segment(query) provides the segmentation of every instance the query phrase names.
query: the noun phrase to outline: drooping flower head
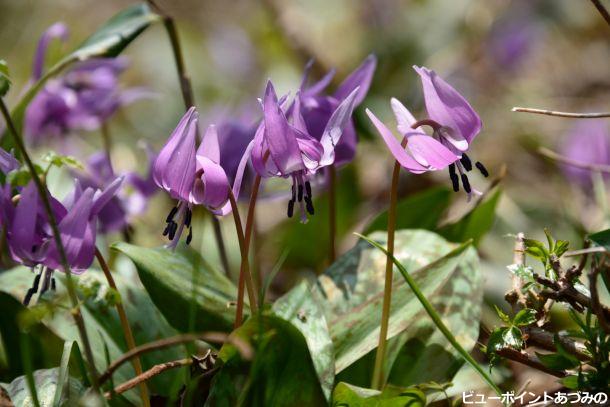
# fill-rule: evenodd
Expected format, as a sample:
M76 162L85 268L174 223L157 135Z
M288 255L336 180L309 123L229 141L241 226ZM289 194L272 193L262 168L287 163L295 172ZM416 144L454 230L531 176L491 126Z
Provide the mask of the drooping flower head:
M27 304L33 294L37 292L41 277L43 278L42 293L54 285L53 272L58 269L63 269L61 258L50 227L48 218L34 182L30 181L21 191L16 205L9 213L6 228L9 251L13 260L20 264L33 268L39 268L41 272L36 275L33 286L28 292L24 301ZM99 214L116 193L122 182L122 178L117 178L103 191L90 188L83 189L77 180L72 193L63 204L49 194L53 214L58 223L58 228L65 254L72 273L81 274L91 266L94 258L96 237L97 219Z
M332 114L345 99L352 93L354 89L359 88L354 100L354 108L360 105L366 96L375 71L377 61L375 55L369 55L358 68L347 77L337 88L334 93L324 93L335 75L334 69L329 72L318 82L308 85L309 72L311 68L312 61L306 66L299 94L301 114L309 135L320 141ZM335 160L334 165L341 166L353 160L356 151L357 137L353 122L351 117L346 124L340 140L335 147ZM289 118L294 110L290 108L288 114Z
M119 76L128 66L125 58L98 58L78 63L61 77L50 79L28 106L25 117L25 135L34 145L47 137L56 138L80 130L90 131L97 129L117 111L120 106L128 104L143 97L149 96L151 93L139 88L121 89L118 80ZM59 38L63 40L67 39L67 28L59 23L50 27L40 39L34 60L32 82L39 80L43 73L44 61L48 45L53 38Z
M302 115L300 95L296 95L289 122L286 115L286 97L279 100L271 82L269 81L262 101L263 119L257 130L253 141L240 164L243 172L244 160L250 159L255 170L262 178L275 177L290 178L292 182L291 195L288 205L287 215L293 217L295 203L299 204L303 223L307 220L306 212L313 216L314 212L311 185L308 178L325 166L333 164L335 160L335 149L350 118L359 89L354 89L338 106L328 120L319 140L310 135Z
M153 169L153 179L157 186L169 193L172 198L178 201L177 205L172 209L166 219L166 227L162 235L168 236L171 242L170 247L175 248L185 227L189 229L186 241L188 245L192 238L192 209L194 205L202 205L215 214L224 215L230 212L228 203L230 187L225 171L220 165L220 153L218 145L218 138L215 126L209 126L199 147L197 147L198 114L192 106L181 119L155 161Z
M472 170L472 163L466 153L471 143L483 127L479 116L465 99L457 91L434 72L426 68L414 67L422 81L426 109L428 116L425 120L416 121L412 114L396 99L392 99L392 107L398 123L398 130L405 139L408 152L399 144L388 129L368 110L369 116L393 154L402 166L415 173L438 170L448 167L454 190L458 192L460 178L464 189L469 194L479 192L472 189L466 173ZM427 136L418 128L428 124L433 130L432 136ZM484 176L489 176L486 169L478 160L475 165Z
M584 119L576 123L567 133L565 138L562 143L561 148L562 155L571 160L585 164L591 164L610 165L610 133L607 125L604 120ZM564 165L562 169L566 177L572 182L586 189L592 188L592 175L591 171L573 166Z

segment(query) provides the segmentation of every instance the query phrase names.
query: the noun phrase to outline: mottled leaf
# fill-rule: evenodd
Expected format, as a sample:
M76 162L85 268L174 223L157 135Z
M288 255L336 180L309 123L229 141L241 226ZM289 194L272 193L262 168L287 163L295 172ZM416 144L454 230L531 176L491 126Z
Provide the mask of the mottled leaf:
M64 394L66 398L62 398L63 405L79 405L78 401L80 397L84 392L85 388L81 382L73 378L68 376L66 383L58 384L59 372L59 368L38 370L34 372L34 378L38 399L41 406L53 406L56 394L59 388L65 388ZM33 401L24 375L15 379L8 385L6 389L12 401L15 406L34 406Z
M332 406L367 407L403 407L407 406L412 407L422 407L426 405L426 396L422 391L415 389L405 389L396 394L388 395L379 391L355 386L341 381L335 388L332 395Z
M301 333L305 339L322 388L327 399L329 400L333 385L335 369L334 362L334 350L326 319L319 305L320 299L315 298L317 291L311 289L309 283L303 281L275 302L272 309L276 315L292 323Z

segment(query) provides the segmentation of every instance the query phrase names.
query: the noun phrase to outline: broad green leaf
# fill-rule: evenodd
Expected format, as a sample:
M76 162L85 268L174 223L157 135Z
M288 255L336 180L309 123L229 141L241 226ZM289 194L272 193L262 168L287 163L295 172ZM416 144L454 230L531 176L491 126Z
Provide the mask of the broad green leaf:
M480 204L476 206L460 220L454 223L446 225L439 229L438 233L450 241L455 242L464 242L472 238L476 246L485 234L491 229L495 220L495 210L503 192L498 188L495 192L483 200Z
M305 339L322 388L326 398L329 400L333 385L335 369L334 362L334 349L326 319L319 305L321 299L315 298L317 291L313 290L307 281L303 281L276 301L273 305L272 309L275 314L289 322L299 330Z
M232 406L237 405L260 406L321 406L327 404L309 352L305 338L297 328L285 320L273 315L251 317L239 328L232 333L233 339L249 345L254 352L251 360L247 360L247 355L242 355L234 344L226 343L219 351L217 364L220 368L213 378L211 391L206 405L215 406Z
M142 288L134 282L114 273L114 278L120 291L129 322L134 334L136 344L141 344L176 334L155 307ZM112 361L128 351L121 328L118 315L114 307L108 307L91 299L85 301L81 310L89 336L97 369L102 370L107 365L103 347L107 346ZM67 310L70 308L64 284L64 276L60 273L56 273L57 291L47 293L37 302L54 307L54 312L44 315L42 322L52 333L65 341L77 341L82 350L82 343L73 319ZM27 268L19 267L0 273L0 290L10 295L20 302L31 284L32 274ZM170 349L160 353L151 353L142 358L144 369L148 369L154 365L172 358L179 358L184 355L176 349ZM151 382L151 389L160 394L166 394L173 372L168 372L169 376L162 375ZM133 377L135 372L130 364L125 364L113 375L115 383L121 383ZM81 276L74 276L77 283L82 279L94 279L104 282L106 288L105 279L100 271L91 269ZM124 394L128 400L136 403L139 399L137 392L132 390ZM59 363L60 357L58 355L54 361L56 367Z
M10 79L8 66L5 60L0 59L0 97L4 97L8 92L10 88L11 84L11 80Z
M37 370L34 373L34 378L38 399L41 406L55 406L55 398L58 391L64 392L64 398L61 398L62 404L68 406L79 405L79 399L85 390L84 385L79 381L69 376L65 380L67 381L58 387L60 370L59 368ZM15 379L8 385L6 389L12 401L15 406L33 406L32 398L24 376L20 376Z
M610 251L610 229L608 229L588 235L588 239L596 245L601 247L605 247L606 251Z
M332 398L332 406L367 407L402 407L406 406L413 407L422 407L426 405L426 396L422 391L415 389L405 389L394 395L387 395L379 391L355 386L344 382L339 382L333 391Z
M141 33L153 22L160 21L161 17L151 11L147 4L146 3L131 5L111 18L66 58L71 59L84 60L94 57L116 57Z
M397 203L397 210L396 229L403 229L416 228L430 230L434 230L443 214L449 206L452 194L450 190L445 187L436 187L408 196ZM375 217L375 218L365 229L365 234L369 234L375 231L387 229L387 221L388 213L385 211Z
M335 347L336 373L342 372L339 378L358 385L369 385L373 355L378 342L385 264L385 255L365 242L359 242L355 247L343 256L318 279L317 287ZM480 319L482 295L482 280L475 251L467 244L460 246L449 243L434 233L420 230L403 230L396 233L395 255L408 268L423 291L447 322L464 347L468 349L474 346L478 333L478 324L472 322ZM390 382L402 386L433 380L448 381L462 363L449 344L438 331L398 272L394 277L389 336L387 373L392 370ZM385 233L375 233L370 237L385 244Z
M24 374L24 369L21 358L21 349L19 316L25 309L20 300L5 292L0 292L0 339L6 352L8 367L7 375L0 376L0 379L7 381L17 376ZM28 328L32 345L30 349L32 356L32 362L34 366L39 367L50 368L57 365L63 347L62 340L54 333L43 325L39 324L34 324ZM8 272L3 272L0 276L0 291L6 289L3 285L4 279L1 277ZM28 272L24 270L24 277L27 278Z
M236 308L230 305L236 300L237 290L233 283L224 275L209 265L200 255L189 248L174 251L164 248L144 248L124 243L117 243L112 247L131 259L137 268L138 274L151 299L172 326L182 332L193 330L197 332L212 331L231 331Z
M536 322L537 318L537 311L533 309L526 308L521 310L517 313L512 321L514 325L519 326L526 326Z
M152 12L148 5L142 3L130 6L117 14L110 19L73 51L48 70L42 78L28 89L13 110L11 115L17 131L20 135L23 128L23 121L27 107L34 97L43 87L48 79L58 74L74 62L87 60L91 58L110 57L116 57L141 33L152 23L160 20L160 16ZM8 151L14 147L13 139L5 132L0 143L2 148Z

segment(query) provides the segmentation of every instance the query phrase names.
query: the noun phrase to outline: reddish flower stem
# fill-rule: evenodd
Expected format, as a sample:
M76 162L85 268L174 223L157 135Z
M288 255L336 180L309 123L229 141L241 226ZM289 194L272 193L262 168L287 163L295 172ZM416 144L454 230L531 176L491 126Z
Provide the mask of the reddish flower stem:
M328 168L329 174L329 239L329 256L330 264L334 264L336 257L336 187L336 169L334 165L330 165Z

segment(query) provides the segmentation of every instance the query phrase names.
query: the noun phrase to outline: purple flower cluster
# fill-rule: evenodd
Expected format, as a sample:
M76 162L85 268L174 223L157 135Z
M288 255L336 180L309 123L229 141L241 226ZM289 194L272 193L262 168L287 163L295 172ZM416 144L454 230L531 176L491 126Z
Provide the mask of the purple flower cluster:
M47 214L35 183L31 180L26 186L13 189L8 182L0 188L0 224L6 236L7 245L12 259L19 264L40 270L25 300L27 304L32 295L38 291L41 275L43 279L42 293L54 285L52 276L54 271L62 268L60 255L53 236ZM49 198L54 217L57 222L61 239L72 273L79 274L85 271L92 264L94 256L98 218L113 198L123 182L123 178L116 178L102 190L83 186L76 180L73 191L62 203L49 194ZM8 153L0 149L0 154L2 165L1 169L4 175L18 168L20 163Z
M471 187L467 174L474 167L466 152L482 127L481 119L464 97L433 71L423 67L413 67L421 79L428 118L417 121L405 106L396 99L390 100L397 123L397 128L403 139L402 144L398 142L390 130L368 109L367 113L394 157L407 170L416 174L448 168L453 187L457 193L461 182L470 199L472 194L481 194L477 190ZM474 165L486 178L489 174L482 163L477 161ZM432 127L434 133L430 137L420 129L424 124Z
M127 68L127 61L122 58L99 58L85 61L77 64L61 77L50 79L28 106L25 117L25 135L32 144L37 144L48 138L57 138L81 130L89 131L97 129L116 112L118 108L150 94L141 88L121 89L118 82L118 77ZM38 81L42 76L46 51L52 39L57 38L65 41L68 31L62 23L56 23L43 34L39 42L34 61L32 81Z

